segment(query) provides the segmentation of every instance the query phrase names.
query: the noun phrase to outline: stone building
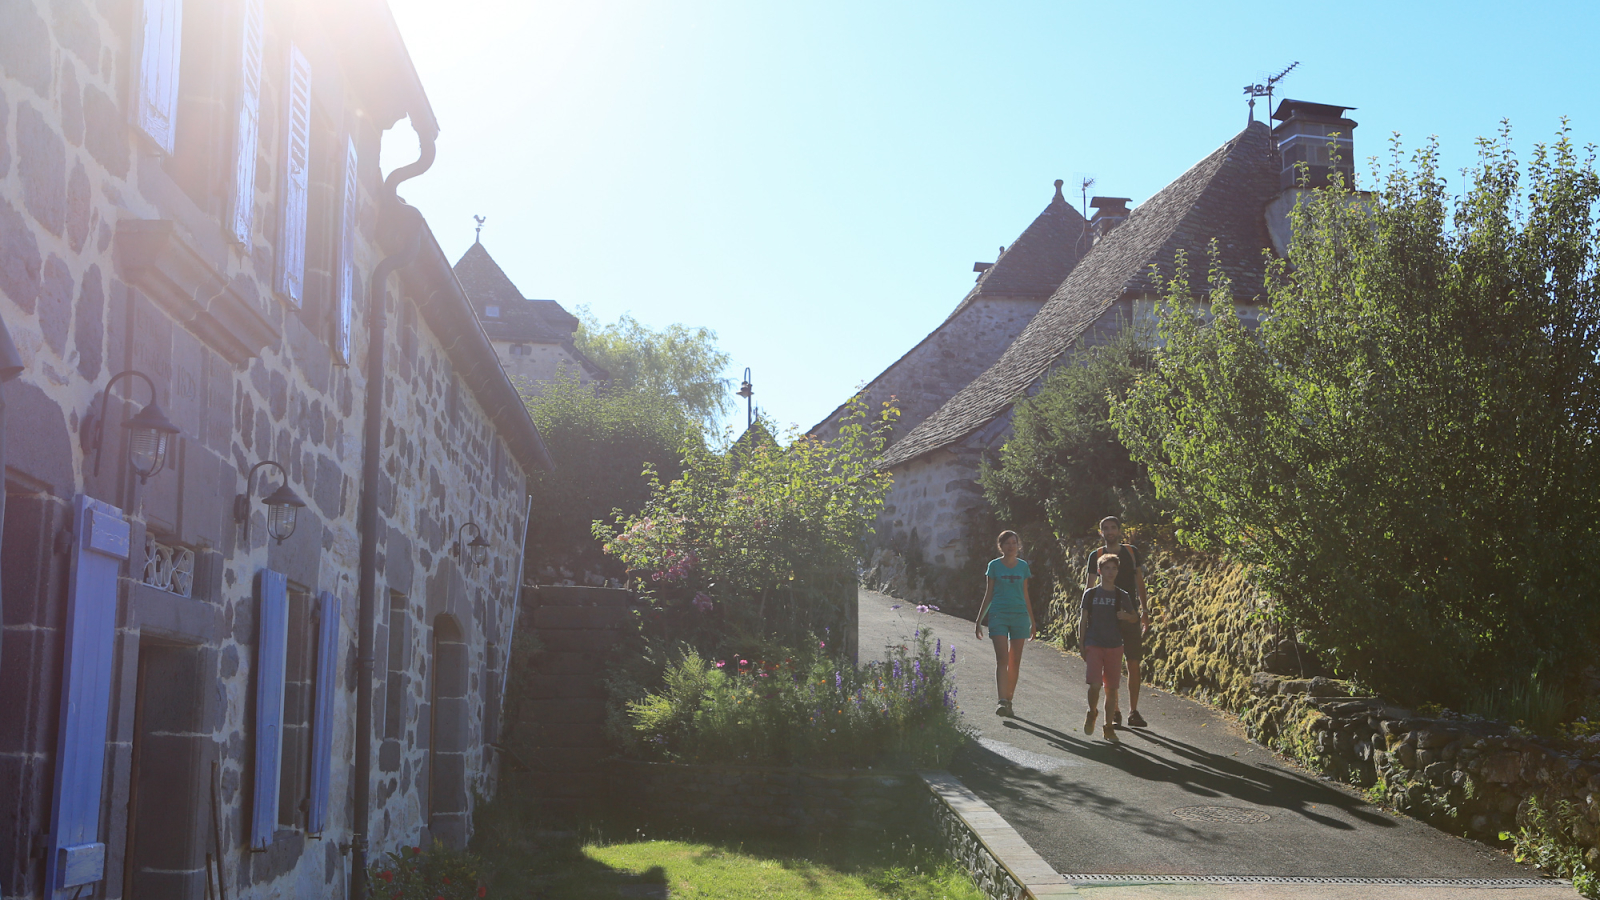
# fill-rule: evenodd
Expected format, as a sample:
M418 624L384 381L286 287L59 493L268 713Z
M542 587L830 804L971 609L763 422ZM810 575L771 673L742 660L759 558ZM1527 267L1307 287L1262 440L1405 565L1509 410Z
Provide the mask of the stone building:
M1260 317L1265 254L1286 252L1289 214L1297 192L1294 164L1307 163L1312 187L1324 184L1333 168L1351 176L1353 122L1342 115L1347 108L1286 99L1275 112L1276 128L1254 122L1141 205L1129 211L1126 198L1095 198L1087 246L1068 254L1059 240L1044 244L1050 264L1037 269L1063 273L1022 327L998 327L988 333L960 322L967 300L947 322L865 388L874 405L886 394L898 394L905 414L880 464L893 472L894 483L878 523L865 577L870 584L910 599L945 597L953 584L976 582L971 556L989 545L992 516L977 480L983 458L996 451L1009 439L1012 404L1036 391L1052 369L1068 363L1077 348L1103 342L1131 323L1153 324L1159 277L1170 276L1179 250L1203 270L1210 242L1216 241L1222 270L1232 279L1241 317L1248 323ZM980 279L973 294L981 294L1027 237L1027 232ZM967 359L949 345L971 345ZM1338 160L1329 159L1330 142L1339 146ZM812 432L827 435L831 418Z
M214 878L237 898L362 896L362 862L399 845L467 839L474 797L493 794L500 689L514 620L529 475L549 458L436 240L395 189L431 166L438 124L382 0L8 1L0 4L0 319L4 414L4 528L0 535L0 891L6 898L201 898ZM402 118L418 133L422 158L384 178L378 167L380 142Z
M579 322L556 301L525 298L479 241L475 242L456 263L454 272L465 289L504 369L524 391L537 394L542 384L554 381L565 371L582 383L609 380L609 374L575 347L573 337Z

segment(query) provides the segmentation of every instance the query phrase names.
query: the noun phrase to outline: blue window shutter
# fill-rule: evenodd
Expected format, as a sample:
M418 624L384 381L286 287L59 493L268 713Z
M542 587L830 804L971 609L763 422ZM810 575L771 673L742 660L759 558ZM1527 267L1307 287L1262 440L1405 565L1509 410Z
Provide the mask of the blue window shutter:
M259 606L257 635L256 684L256 706L253 802L251 813L251 847L255 850L267 850L272 843L277 827L280 785L288 615L287 579L284 574L263 568L259 574Z
M182 0L143 0L141 7L141 35L139 67L132 114L133 124L146 134L156 145L169 154L174 151L175 117L177 109L181 47Z
M262 0L243 0L241 16L239 70L239 94L234 139L233 181L226 232L231 239L247 248L251 246L259 133L264 16Z
M341 620L341 600L329 592L324 592L320 600L312 729L312 742L310 776L310 801L307 831L311 834L319 834L325 829L330 783L334 700Z
M307 231L311 112L311 70L309 62L297 46L290 44L284 92L283 134L284 140L280 182L280 224L277 257L276 290L297 307L302 305Z
M46 875L46 896L54 896L53 891L101 881L104 871L105 845L98 840L114 656L119 577L129 554L130 531L121 510L81 494L76 498L63 658L63 677Z
M354 253L359 206L358 158L354 139L352 135L347 140L343 177L336 278L336 304L334 328L334 347L337 360L345 366L351 363L352 343L351 339L354 280Z

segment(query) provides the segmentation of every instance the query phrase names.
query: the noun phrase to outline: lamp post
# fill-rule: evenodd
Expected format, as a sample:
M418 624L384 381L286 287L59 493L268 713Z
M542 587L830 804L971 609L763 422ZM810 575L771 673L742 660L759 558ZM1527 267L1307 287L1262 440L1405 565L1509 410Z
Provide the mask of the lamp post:
M742 381L737 396L747 399L747 430L753 423L753 391L751 370L748 366L744 371Z
M99 416L90 414L82 430L86 450L91 432L95 456L95 474L99 476L101 456L103 452L104 430L111 390L118 381L131 376L143 380L151 392L151 400L148 405L122 423L122 427L129 430L128 462L143 484L164 469L173 436L181 433L180 429L167 418L159 406L153 381L145 374L136 370L124 370L111 377L102 393Z
M483 566L487 560L487 552L491 545L483 536L480 526L473 522L466 522L458 530L458 536L452 548L452 554L455 558L464 562L469 566ZM469 528L473 535L470 541L464 541L465 535Z
M289 487L286 470L277 461L265 460L254 464L247 474L244 492L236 496L234 504L234 520L243 527L243 538L247 548L249 539L250 501L253 490L252 485L255 472L265 466L277 468L283 483L261 501L268 507L267 526L269 535L280 545L292 535L296 528L298 510L307 504Z

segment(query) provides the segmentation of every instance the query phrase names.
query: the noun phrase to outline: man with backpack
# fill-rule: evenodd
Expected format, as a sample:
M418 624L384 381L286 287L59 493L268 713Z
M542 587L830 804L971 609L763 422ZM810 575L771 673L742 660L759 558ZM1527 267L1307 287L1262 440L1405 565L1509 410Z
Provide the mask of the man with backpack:
M1085 590L1094 589L1100 582L1098 558L1109 553L1118 557L1114 584L1106 586L1119 588L1136 601L1137 621L1118 618L1122 634L1123 658L1127 665L1130 709L1127 723L1133 727L1146 727L1147 723L1138 710L1141 681L1140 665L1143 654L1143 640L1149 629L1150 619L1142 556L1134 545L1122 542L1120 520L1114 516L1108 516L1100 521L1099 529L1104 545L1089 552L1085 566ZM1121 710L1108 702L1108 724L1122 725Z

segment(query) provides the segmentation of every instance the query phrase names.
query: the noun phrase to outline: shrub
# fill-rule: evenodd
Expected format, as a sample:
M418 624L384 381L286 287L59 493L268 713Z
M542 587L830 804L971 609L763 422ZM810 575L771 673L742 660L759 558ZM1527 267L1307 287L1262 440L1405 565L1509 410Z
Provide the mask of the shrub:
M662 687L627 707L642 756L691 763L728 763L853 767L874 766L944 766L967 737L959 722L953 676L954 647L945 658L941 642L929 643L927 631L918 631L914 647L889 647L883 659L858 668L825 653L826 648L779 661L743 658L710 660L690 649L666 669Z
M435 841L431 848L411 847L387 853L370 865L368 873L369 895L374 900L464 900L488 896L484 862L473 854L452 850Z

